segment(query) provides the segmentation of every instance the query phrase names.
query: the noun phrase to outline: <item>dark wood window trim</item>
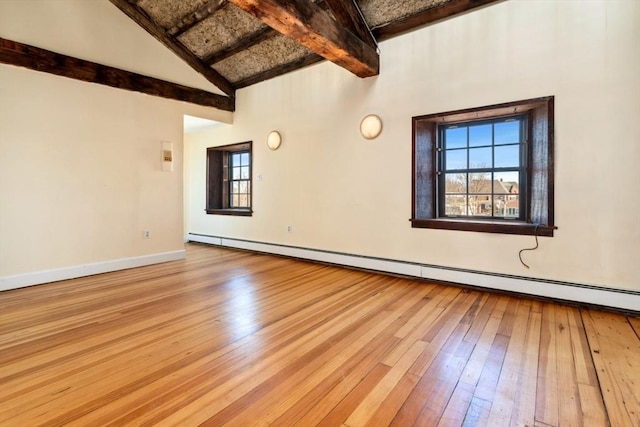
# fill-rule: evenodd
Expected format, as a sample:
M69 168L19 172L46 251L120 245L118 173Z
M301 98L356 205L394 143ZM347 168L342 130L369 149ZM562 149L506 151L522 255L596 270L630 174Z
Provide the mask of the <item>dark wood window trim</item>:
M252 216L252 196L253 192L252 171L253 162L252 149L252 141L241 143L207 148L207 177L206 200L206 213L211 214L241 216ZM249 208L231 208L229 197L229 158L231 153L237 152L248 151L250 155L249 172L249 184L251 190L249 196Z
M415 117L412 118L412 213L411 222L413 228L428 228L525 235L553 236L554 224L553 204L554 200L553 171L554 97L550 96L514 102ZM436 174L437 143L438 125L506 117L516 114L528 114L528 126L527 157L528 155L526 190L528 195L525 216L522 220L506 220L466 218L439 218L438 213L438 194Z

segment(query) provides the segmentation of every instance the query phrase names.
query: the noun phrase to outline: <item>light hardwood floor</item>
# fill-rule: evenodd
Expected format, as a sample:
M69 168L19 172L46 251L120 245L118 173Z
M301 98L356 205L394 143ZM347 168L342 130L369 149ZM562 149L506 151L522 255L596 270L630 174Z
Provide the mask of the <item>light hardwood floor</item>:
M144 425L211 426L292 425L355 426L640 426L640 318L536 301L262 255L198 245L187 245L187 260L0 293L0 426L125 426Z

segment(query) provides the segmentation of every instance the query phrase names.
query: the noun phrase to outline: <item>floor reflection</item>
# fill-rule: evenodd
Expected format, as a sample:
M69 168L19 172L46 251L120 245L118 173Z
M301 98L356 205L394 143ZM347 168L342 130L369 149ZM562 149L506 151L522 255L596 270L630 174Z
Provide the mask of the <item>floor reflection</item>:
M257 316L259 303L256 298L256 288L255 284L250 277L243 276L235 279L225 284L225 290L229 296L226 302L224 311L226 312L224 323L227 325L230 336L234 341L253 334L259 330L259 325ZM251 336L251 344L259 344L259 338L255 336Z

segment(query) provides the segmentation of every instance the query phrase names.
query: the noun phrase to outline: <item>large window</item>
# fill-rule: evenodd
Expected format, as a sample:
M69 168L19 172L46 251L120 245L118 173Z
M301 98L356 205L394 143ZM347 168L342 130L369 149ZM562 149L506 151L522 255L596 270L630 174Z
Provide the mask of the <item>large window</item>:
M206 213L213 214L236 215L248 216L252 214L251 204L252 198L252 142L215 147L207 148L207 198Z
M485 107L423 116L413 118L413 196L412 227L448 229L516 234L553 235L553 110L553 96Z
M464 217L525 219L521 203L525 206L527 197L526 184L526 160L525 139L527 118L523 114L504 118L474 122L466 122L438 126L437 172L439 217L460 218Z

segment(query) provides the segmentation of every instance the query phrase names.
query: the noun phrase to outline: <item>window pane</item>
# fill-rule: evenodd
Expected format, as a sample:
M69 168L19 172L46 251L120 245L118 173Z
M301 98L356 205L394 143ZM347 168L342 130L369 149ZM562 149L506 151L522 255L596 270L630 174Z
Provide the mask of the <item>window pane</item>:
M492 145L492 124L485 124L483 125L469 126L469 146L475 146Z
M479 148L469 149L469 169L486 168L492 168L492 147L486 147L484 148Z
M239 205L239 196L237 195L233 195L231 199L231 207L238 207Z
M232 182L232 187L231 191L233 195L233 193L238 193L239 191L239 183L237 182Z
M245 181L241 181L239 184L239 192L242 193L247 193L247 182Z
M511 195L515 194L519 194L519 172L499 172L494 174L494 178L497 183L500 183L496 187L501 189L500 193L510 194ZM495 193L499 192L496 188Z
M454 148L463 148L467 146L467 127L456 127L454 128L447 128L445 131L445 148L449 149Z
M495 167L519 167L520 162L519 149L520 145L509 145L505 146L495 146Z
M240 179L240 168L234 168L236 167L232 168L232 178L233 180L237 180Z
M241 174L240 178L243 179L249 179L249 167L247 166L243 166L241 169Z
M240 195L239 198L239 207L248 207L248 196L246 195Z
M468 203L469 215L480 216L491 216L491 195L470 195Z
M462 173L457 174L446 174L445 189L445 193L466 193L466 174Z
M469 176L469 186L468 184L469 193L488 193L490 194L492 190L491 185L491 173L470 173Z
M445 198L445 215L452 216L467 215L467 210L466 201L467 197L462 195L447 195Z
M459 169L467 169L467 149L460 149L458 150L445 150L446 162L446 170Z
M520 142L520 120L514 120L512 121L495 123L494 128L494 143L497 145L501 144L516 143Z
M232 153L231 156L231 164L234 166L239 166L240 164L240 154L238 153Z
M249 165L249 153L245 152L246 153L241 153L241 165L245 166L248 165Z
M501 201L503 209L500 213L496 213L496 216L503 216L509 218L519 218L519 196L513 196L505 199Z

